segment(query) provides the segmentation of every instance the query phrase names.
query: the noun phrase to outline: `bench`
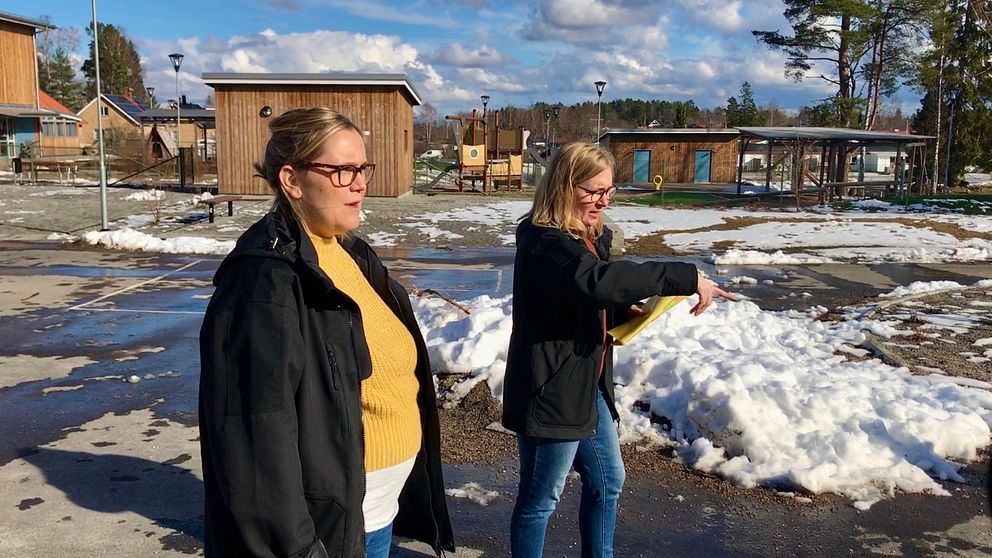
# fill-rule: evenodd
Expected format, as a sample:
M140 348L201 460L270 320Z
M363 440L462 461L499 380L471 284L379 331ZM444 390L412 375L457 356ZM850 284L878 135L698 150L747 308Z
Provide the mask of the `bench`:
M227 202L228 216L233 216L233 202L243 200L244 198L238 195L219 195L206 199L200 200L199 204L204 204L208 206L208 217L209 223L214 223L215 217L215 205Z

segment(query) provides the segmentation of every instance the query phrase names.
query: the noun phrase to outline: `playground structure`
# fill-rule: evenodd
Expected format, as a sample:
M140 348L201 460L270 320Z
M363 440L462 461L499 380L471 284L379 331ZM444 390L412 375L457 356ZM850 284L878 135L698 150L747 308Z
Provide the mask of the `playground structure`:
M460 192L465 191L465 182L470 182L472 190L477 190L476 183L481 183L483 193L499 190L500 185L505 185L508 190L514 187L522 190L523 158L529 133L521 125L512 130L501 130L499 110L488 113L484 110L481 117L474 108L470 116L446 116L446 119L457 126L457 161L450 171L455 172L455 179ZM491 117L492 126L487 117Z

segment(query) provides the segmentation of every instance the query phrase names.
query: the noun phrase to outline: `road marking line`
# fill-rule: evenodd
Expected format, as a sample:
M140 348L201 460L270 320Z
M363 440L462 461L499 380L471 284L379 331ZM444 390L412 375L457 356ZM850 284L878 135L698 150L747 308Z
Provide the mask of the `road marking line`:
M66 310L74 310L94 312L110 312L133 313L166 314L178 314L199 315L203 315L206 311L185 311L163 310L130 309L122 308L88 308L81 310L77 307L73 307Z
M185 270L205 260L200 259L164 274L135 284L105 295L84 303L71 307L67 310L79 310L87 306L127 292L134 289L160 280L171 275Z

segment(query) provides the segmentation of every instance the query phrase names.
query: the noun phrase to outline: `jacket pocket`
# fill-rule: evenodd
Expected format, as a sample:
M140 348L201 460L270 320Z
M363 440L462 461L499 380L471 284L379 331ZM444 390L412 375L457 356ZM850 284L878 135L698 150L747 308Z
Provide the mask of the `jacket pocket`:
M347 512L333 499L327 496L306 491L305 496L308 507L309 514L313 522L316 533L321 540L329 556L344 556L345 544L349 530Z
M590 413L593 407L595 391L595 383L582 365L587 360L572 354L538 391L535 397L533 415L535 421L543 426L558 427L583 427L592 419Z
M328 344L325 348L327 359L327 366L330 379L326 384L330 386L330 402L334 409L340 431L345 434L350 431L351 424L350 415L350 400L353 396L347 388L349 384L344 377L342 367L335 350Z

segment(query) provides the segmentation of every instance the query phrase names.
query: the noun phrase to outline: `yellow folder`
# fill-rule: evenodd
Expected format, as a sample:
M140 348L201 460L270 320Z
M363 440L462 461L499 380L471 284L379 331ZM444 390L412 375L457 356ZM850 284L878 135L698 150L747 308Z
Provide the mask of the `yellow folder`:
M687 298L686 296L670 296L662 297L657 295L648 299L643 305L644 315L635 317L607 331L614 339L616 345L623 345L628 343L642 330L649 324Z

